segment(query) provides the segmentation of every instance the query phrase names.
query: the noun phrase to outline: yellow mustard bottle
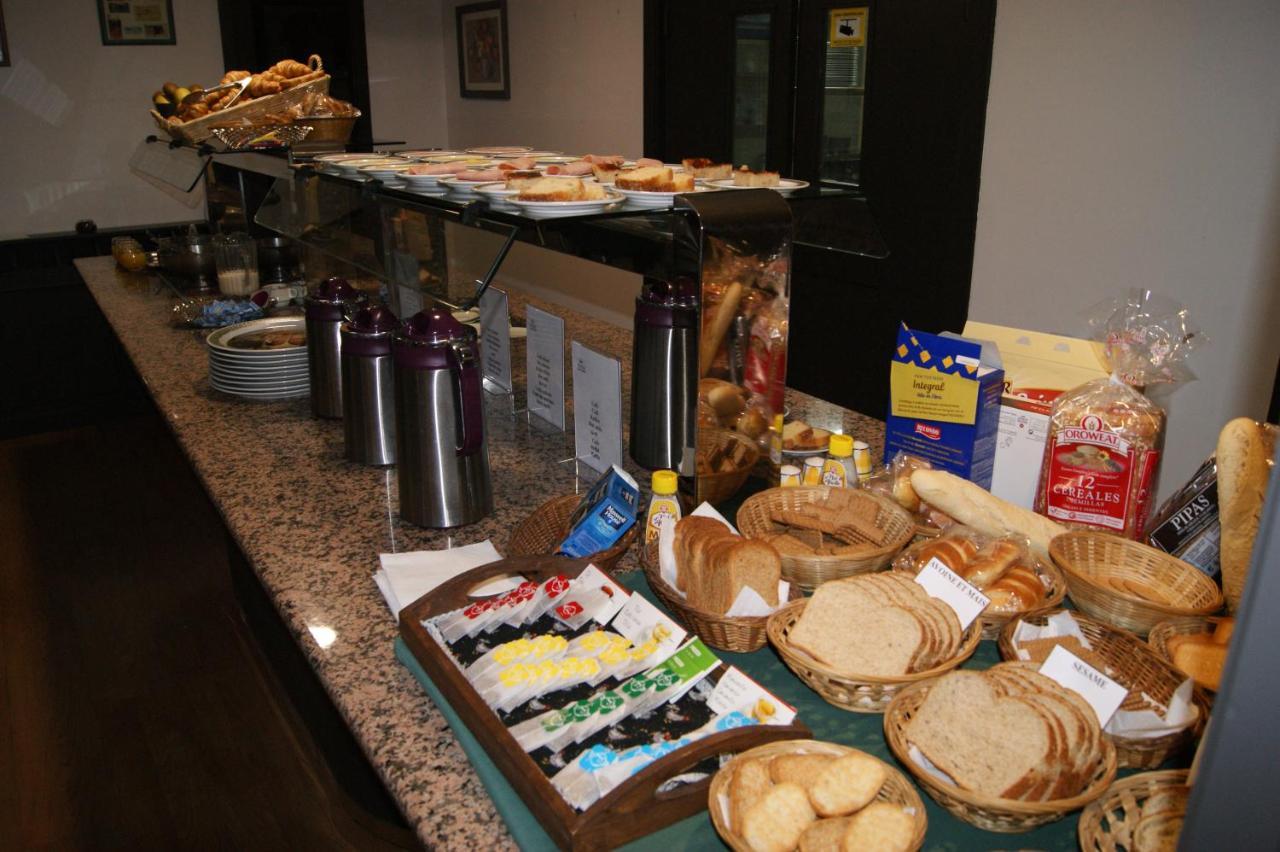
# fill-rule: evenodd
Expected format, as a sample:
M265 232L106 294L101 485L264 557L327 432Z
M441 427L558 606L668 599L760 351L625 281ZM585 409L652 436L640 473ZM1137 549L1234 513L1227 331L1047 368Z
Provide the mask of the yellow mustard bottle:
M851 436L842 434L832 434L829 439L828 456L823 463L822 478L822 484L831 487L846 487L857 480L853 460L854 443Z
M678 476L673 470L658 470L653 473L651 482L652 495L647 514L645 537L646 544L656 540L663 525L676 523L682 516L680 504L677 496Z

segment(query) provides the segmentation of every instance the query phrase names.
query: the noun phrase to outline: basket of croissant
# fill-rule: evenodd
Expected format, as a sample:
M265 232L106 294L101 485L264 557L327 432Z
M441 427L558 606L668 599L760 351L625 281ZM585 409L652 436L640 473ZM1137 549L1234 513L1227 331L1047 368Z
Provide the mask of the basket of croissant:
M216 127L238 127L287 123L284 119L301 116L292 109L301 106L308 96L314 93L327 94L330 78L319 55L312 54L305 63L286 58L258 74L243 70L228 71L215 87L209 87L209 91L192 90L195 96L179 98L172 106L172 114L166 117L153 108L152 114L159 127L175 139L197 144L209 138ZM247 80L247 85L218 88Z

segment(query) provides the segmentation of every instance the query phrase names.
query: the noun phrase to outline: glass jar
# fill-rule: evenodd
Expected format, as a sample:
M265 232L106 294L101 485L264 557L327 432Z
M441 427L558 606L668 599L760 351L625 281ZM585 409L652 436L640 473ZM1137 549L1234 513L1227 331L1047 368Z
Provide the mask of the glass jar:
M140 243L132 237L114 237L111 244L113 257L119 266L123 269L130 272L138 272L146 267L147 260L146 255Z
M256 242L244 233L217 234L213 239L214 255L217 273L219 291L226 296L245 297L260 289Z

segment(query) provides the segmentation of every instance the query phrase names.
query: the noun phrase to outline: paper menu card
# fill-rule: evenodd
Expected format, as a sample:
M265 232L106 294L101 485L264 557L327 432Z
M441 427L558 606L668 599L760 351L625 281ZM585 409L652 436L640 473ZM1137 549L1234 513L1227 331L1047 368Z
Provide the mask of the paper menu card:
M512 386L509 303L507 293L491 285L481 296L479 305L480 313L480 343L483 378L502 391L511 392Z
M571 345L573 381L575 455L578 460L598 472L604 472L614 465L621 466L623 461L622 442L622 427L621 364L617 359L601 354L575 340Z
M989 604L991 600L974 586L949 569L938 558L931 558L916 576L915 581L932 597L938 598L954 611L963 631L979 617Z
M527 339L526 390L526 410L561 430L565 429L565 398L564 319L529 304L526 308Z

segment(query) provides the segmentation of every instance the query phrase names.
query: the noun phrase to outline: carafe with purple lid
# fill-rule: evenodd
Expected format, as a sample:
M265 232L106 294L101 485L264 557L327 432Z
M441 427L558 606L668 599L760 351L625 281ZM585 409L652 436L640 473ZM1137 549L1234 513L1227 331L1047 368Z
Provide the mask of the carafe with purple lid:
M485 434L481 367L476 333L457 321L446 309L432 308L413 315L394 333L392 346L396 417L396 447L401 518L412 523L431 528L445 528L474 523L492 512L492 492Z
M392 356L392 335L400 323L387 306L379 304L358 309L350 320L341 324L341 359L344 439L345 455L350 461L378 466L395 464L395 413Z

